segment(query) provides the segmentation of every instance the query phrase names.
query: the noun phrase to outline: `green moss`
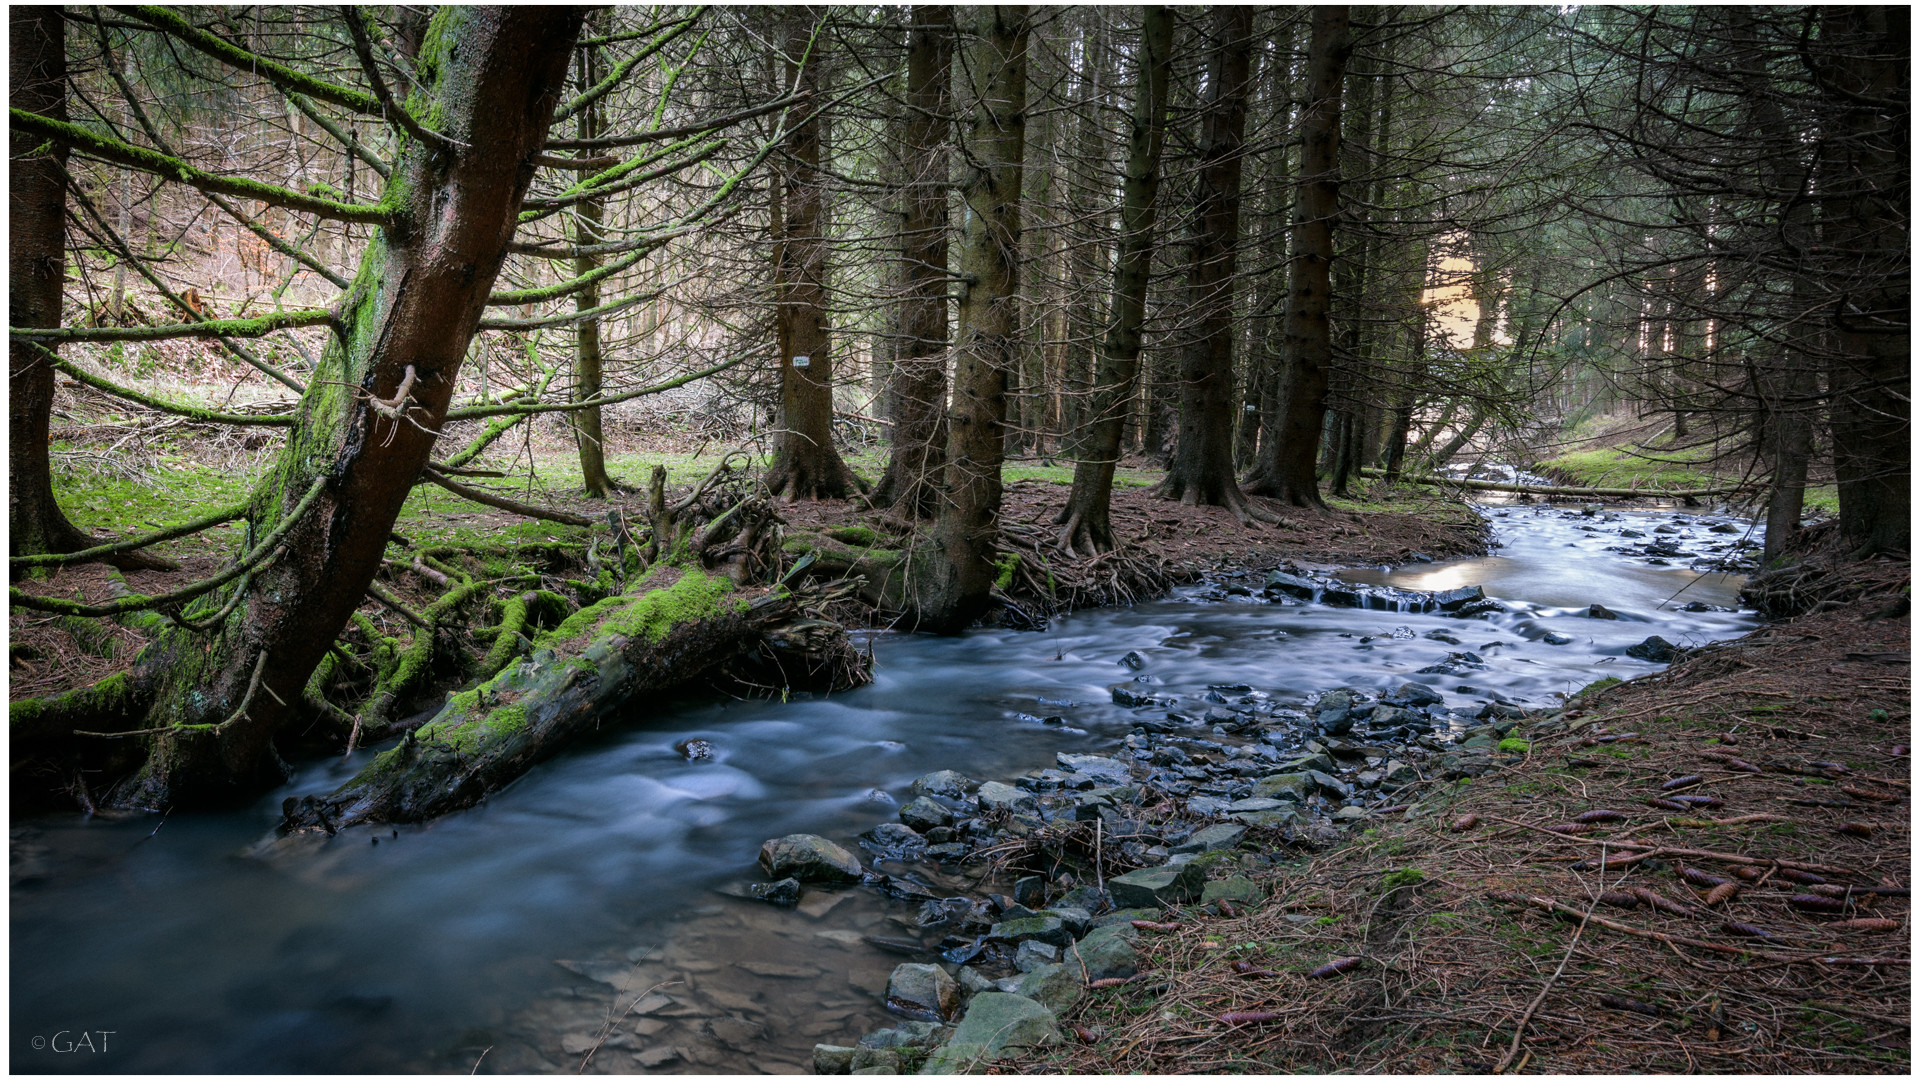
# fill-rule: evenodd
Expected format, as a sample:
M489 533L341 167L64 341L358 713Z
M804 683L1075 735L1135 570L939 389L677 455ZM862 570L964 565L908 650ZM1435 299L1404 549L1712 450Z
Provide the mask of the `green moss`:
M551 633L541 635L538 644L548 647L586 637L597 638L615 634L652 643L662 641L675 625L712 616L722 611L723 597L734 589L730 579L711 576L697 569L688 569L671 586L647 588L645 582L655 580L660 571L648 574L638 595L629 594L609 598L573 614Z
M1524 754L1530 751L1530 744L1527 740L1516 738L1508 738L1500 741L1496 747L1502 753Z
M1418 885L1424 880L1423 872L1415 868L1403 868L1391 871L1383 875L1381 880L1382 890L1385 891Z
M1016 552L1005 552L994 562L999 571L994 584L995 588L1004 590L1010 586L1015 572L1020 562L1020 555Z
M879 534L872 528L861 525L856 525L830 530L827 535L844 543L866 547L874 547L879 541Z
M1595 681L1584 686L1574 696L1582 696L1600 691L1622 682L1620 678L1610 676Z

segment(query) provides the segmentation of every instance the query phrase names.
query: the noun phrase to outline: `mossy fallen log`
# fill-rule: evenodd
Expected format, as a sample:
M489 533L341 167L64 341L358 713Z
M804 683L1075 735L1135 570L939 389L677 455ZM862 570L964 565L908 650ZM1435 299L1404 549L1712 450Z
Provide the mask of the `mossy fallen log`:
M782 670L812 673L831 690L866 681L866 670L839 626L812 618L807 608L824 598L783 588L739 588L723 576L666 565L655 567L628 592L582 609L536 641L532 651L474 689L452 696L433 719L381 754L344 785L328 795L287 800L283 807L286 828L334 831L356 823L421 821L473 805L583 734L598 729L610 711L640 695L684 684L766 648L786 654Z

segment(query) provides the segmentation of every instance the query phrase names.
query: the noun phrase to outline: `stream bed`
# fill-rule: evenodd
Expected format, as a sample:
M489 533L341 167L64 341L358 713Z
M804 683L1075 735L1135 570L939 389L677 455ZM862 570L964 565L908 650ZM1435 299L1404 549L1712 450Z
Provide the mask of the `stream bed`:
M915 778L943 768L1005 782L1054 765L1057 753L1113 754L1138 721L1168 711L1115 705L1111 686L1133 679L1203 715L1209 686L1245 685L1269 717L1341 686L1376 695L1411 679L1428 684L1458 717L1491 703L1541 709L1596 679L1658 670L1626 651L1654 634L1683 647L1738 636L1758 623L1736 607L1740 576L1712 570L1743 549L1745 523L1709 514L1488 505L1499 550L1486 558L1342 572L1343 581L1377 589L1443 591L1478 585L1493 602L1475 617L1299 601L1264 591L1261 575L1222 578L1138 607L1079 612L1038 633L984 628L951 638L877 634L873 685L835 696L742 702L704 693L632 702L629 719L539 767L481 807L422 827L355 829L335 839L272 842L283 798L330 791L370 756L302 766L294 782L242 812L113 820L72 815L15 820L10 833L13 1072L468 1072L576 1071L591 1050L587 1072L807 1072L814 1043L844 1043L898 1020L880 1006L889 973L900 960L866 941L911 927L916 906L861 887L809 891L796 909L734 899L720 890L765 878L753 861L766 838L814 832L854 849L854 836L896 817ZM936 890L964 891L973 884L963 864L922 873ZM608 1016L658 986L608 1032Z

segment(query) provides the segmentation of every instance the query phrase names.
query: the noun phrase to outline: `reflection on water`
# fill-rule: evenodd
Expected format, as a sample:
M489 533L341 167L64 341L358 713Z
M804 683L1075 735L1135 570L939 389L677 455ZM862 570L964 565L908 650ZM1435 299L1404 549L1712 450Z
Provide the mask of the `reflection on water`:
M716 888L761 877L753 861L764 838L811 831L843 841L895 815L913 778L941 767L1001 778L1050 764L1056 751L1107 751L1132 724L1106 687L1132 674L1116 661L1137 650L1166 693L1197 701L1209 683L1248 683L1287 705L1339 685L1382 691L1412 676L1430 681L1457 706L1501 696L1541 706L1595 678L1654 670L1623 651L1651 633L1685 645L1738 635L1754 623L1735 611L1677 612L1676 603L1732 607L1739 580L1605 553L1620 528L1674 516L1625 515L1610 524L1517 507L1499 519L1500 556L1346 577L1425 590L1479 584L1510 608L1481 620L1191 597L1064 618L1044 635L987 629L951 639L881 636L874 685L830 698L743 702L693 695L633 702L627 722L541 766L484 806L424 827L356 833L243 856L272 830L282 798L331 790L368 758L316 764L244 813L120 821L47 816L13 826L11 1067L16 1071L454 1071L520 1071L573 1070L597 1042L590 1071L803 1071L814 1041L848 1041L890 1021L878 999L897 960L861 942L862 934L897 934L913 908L858 890L812 894L797 912L723 898ZM80 1028L116 1031L104 1056L32 1050L30 1036ZM1460 648L1480 649L1488 664L1465 681L1414 674ZM691 737L712 742L712 757L689 763L674 746ZM1695 544L1716 519L1699 518L1676 537ZM619 1016L639 991L668 982L630 1014ZM1618 622L1585 617L1594 602L1620 613ZM1575 638L1569 646L1545 644L1550 629ZM600 1040L610 1008L621 1022Z

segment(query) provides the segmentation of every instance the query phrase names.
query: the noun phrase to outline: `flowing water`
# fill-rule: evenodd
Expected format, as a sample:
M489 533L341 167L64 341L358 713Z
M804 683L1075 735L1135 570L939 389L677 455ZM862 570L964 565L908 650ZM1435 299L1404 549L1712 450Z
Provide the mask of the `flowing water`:
M241 813L119 820L47 815L13 824L11 1064L14 1071L468 1071L574 1071L597 1042L588 1071L805 1072L814 1042L846 1043L894 1021L878 1004L895 957L862 941L909 926L914 907L859 888L811 892L797 910L724 897L723 886L762 878L753 861L764 838L812 832L843 842L894 816L914 777L945 767L1003 780L1052 763L1056 751L1111 753L1132 723L1106 688L1133 674L1116 661L1137 651L1162 692L1195 701L1211 683L1247 683L1287 706L1339 685L1379 692L1465 648L1486 660L1461 676L1425 676L1455 707L1502 699L1541 707L1597 678L1655 671L1623 650L1653 633L1685 646L1739 635L1756 621L1733 608L1740 578L1622 551L1621 529L1658 534L1695 555L1740 539L1707 531L1726 519L1664 511L1590 515L1549 507L1490 507L1500 548L1492 557L1345 574L1352 581L1430 591L1479 584L1503 609L1480 619L1278 603L1197 587L1160 602L1062 617L1048 633L980 630L950 639L884 635L875 639L876 683L848 694L769 702L690 696L633 702L626 722L538 768L484 806L423 827L355 831L336 839L267 843L283 797L328 791L367 760L306 765L292 784ZM689 762L675 746L690 737L712 743L713 756ZM1617 622L1587 617L1594 602L1618 612ZM616 1006L624 1015L603 1041L602 1024ZM927 875L943 889L969 882Z

